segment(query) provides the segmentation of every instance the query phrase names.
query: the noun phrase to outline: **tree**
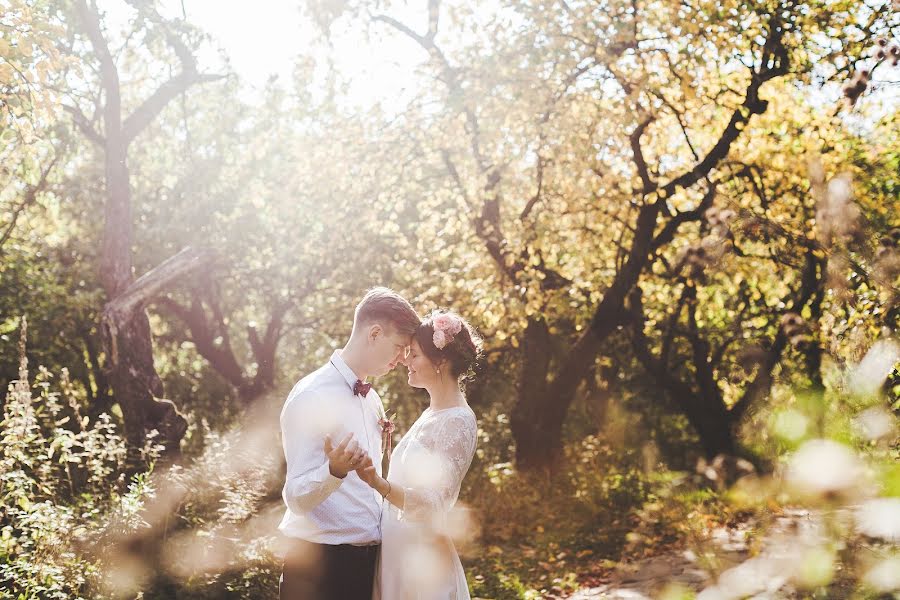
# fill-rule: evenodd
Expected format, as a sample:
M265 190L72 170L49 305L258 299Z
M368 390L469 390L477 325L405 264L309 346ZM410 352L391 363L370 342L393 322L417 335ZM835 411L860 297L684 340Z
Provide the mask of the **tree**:
M797 101L778 81L806 82L814 71L840 58L818 48L813 38L856 18L849 7L777 2L689 8L680 3L531 3L481 10L431 0L420 12L428 26L413 25L391 15L391 6L368 7L346 2L343 16L321 8L320 21L332 27L340 18L360 19L408 38L420 51L432 82L404 115L408 139L396 153L415 164L421 182L428 178L433 188L420 203L420 212L434 212L446 231L460 232L449 258L468 265L467 273L478 280L478 290L462 292L471 282L457 284L454 293L472 299L483 316L482 324L499 342L507 339L520 373L511 421L519 466L538 469L554 465L561 455L563 428L569 409L594 377L612 339L635 319L628 299L687 227L702 223L724 189L750 195L752 186L737 186L747 176L733 164L755 141L747 135L766 113ZM706 434L729 423L722 412L700 431L707 453L733 449L733 437ZM791 298L798 308L820 293L818 283L796 288ZM866 37L887 27L885 10L873 10ZM821 281L821 259L814 259L810 268L797 267L795 274ZM766 392L761 376L735 415ZM468 43L441 34L462 29L478 31ZM418 108L440 102L441 110ZM768 317L778 324L781 314Z
M13 236L20 218L35 205L41 193L47 188L49 176L60 156L51 143L38 139L41 128L52 128L56 117L54 107L57 99L52 90L54 75L65 62L53 43L61 28L44 2L30 8L26 2L14 1L4 7L4 13L0 26L3 35L0 39L0 142L0 158L4 166L0 186L0 200L4 215L4 222L0 234L0 253Z
M138 27L143 27L145 35L163 35L180 62L180 72L162 83L131 112L124 107L120 73L103 30L102 18L96 5L85 0L77 0L69 20L72 30L86 37L91 49L90 60L97 65L101 95L95 99L95 112L102 120L102 130L98 129L75 102L66 105L80 131L101 150L104 158L105 203L103 240L100 255L100 276L107 298L102 320L106 367L115 399L122 408L126 435L132 447L141 447L147 433L154 428L159 431L161 441L170 455L177 454L180 440L186 430L186 423L172 402L156 398L163 394L161 382L154 368L150 327L145 308L150 301L174 282L208 263L211 257L202 250L186 248L136 280L133 271L133 247L132 196L128 166L128 147L169 102L194 85L219 80L221 76L200 74L192 52L172 24L164 22L153 10L142 5L138 11Z

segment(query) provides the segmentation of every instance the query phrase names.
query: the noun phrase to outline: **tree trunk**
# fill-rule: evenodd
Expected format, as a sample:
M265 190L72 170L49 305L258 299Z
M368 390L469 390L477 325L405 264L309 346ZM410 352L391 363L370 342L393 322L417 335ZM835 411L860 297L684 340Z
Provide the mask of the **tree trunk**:
M145 307L156 295L176 281L206 265L212 260L208 251L187 248L135 281L115 298L106 304L102 319L103 339L107 354L107 368L109 380L115 396L121 407L125 423L125 434L132 449L142 448L147 433L156 428L160 435L158 441L164 445L164 454L170 458L178 455L179 443L186 430L187 424L172 402L155 398L163 393L162 384L153 365L151 332Z
M160 433L156 441L165 446L164 455L168 458L176 458L179 454L179 444L187 428L187 422L171 401L155 398L163 394L163 387L153 365L151 331L146 313L142 308L117 325L105 340L107 347L117 346L117 360L108 362L109 379L124 418L125 435L131 449L143 448L147 434L154 429Z
M101 259L100 276L108 301L104 309L105 323L103 339L107 358L108 378L116 400L120 405L123 414L125 435L131 450L143 448L148 433L155 429L160 434L156 441L164 446L163 456L174 459L179 453L180 441L187 429L187 422L170 401L156 399L163 394L163 384L154 368L149 320L143 302L128 310L116 310L115 305L120 301L134 281L132 259L132 224L131 195L126 146L122 133L118 97L107 99L107 112L114 111L106 120L106 217Z
M672 381L668 386L670 395L675 402L682 410L698 437L700 444L708 458L714 457L718 454L725 454L732 455L736 453L737 447L735 434L727 408L718 396L714 397L708 397L697 393L689 386L679 381Z
M134 280L132 254L132 200L127 162L129 144L160 112L169 102L194 84L214 80L219 77L198 74L194 57L178 37L167 32L166 38L181 62L181 72L166 81L131 114L123 118L119 75L115 60L104 36L97 7L83 0L75 0L80 30L89 40L98 64L103 96L101 108L104 128L103 133L97 132L78 106L65 106L87 138L102 148L104 154L106 195L104 233L100 257L100 279L106 293L102 327L109 383L122 410L126 437L132 450L143 448L148 431L157 430L166 456L177 455L180 441L186 430L186 422L169 400L158 400L153 396L162 394L162 384L154 368L150 325L145 309L147 302L166 285L205 262L209 257L190 249L167 261L138 280Z
M547 466L559 458L561 447L560 437L546 427L544 410L548 383L547 379L550 367L550 334L546 322L540 318L531 318L525 331L522 345L523 359L518 383L517 400L510 417L510 424L513 437L516 443L516 463L522 468L536 470Z
M88 359L87 367L88 371L84 384L89 391L88 395L89 399L88 414L91 421L96 420L100 414L109 413L114 400L105 371L102 366L96 341L88 327L82 331L82 337ZM92 382L96 387L96 395L91 392Z
M541 320L541 328L531 332L532 338L528 337L531 324L526 332L526 358L523 370L523 381L511 418L514 436L517 446L517 464L524 469L550 469L559 461L562 445L562 430L566 415L580 385L592 372L604 340L624 322L627 316L624 306L627 295L637 283L641 272L647 263L657 216L660 210L657 204L643 206L638 217L635 237L626 263L619 272L597 308L587 329L570 349L552 381L548 382L549 358L542 360L538 357L548 354L549 336L546 324Z

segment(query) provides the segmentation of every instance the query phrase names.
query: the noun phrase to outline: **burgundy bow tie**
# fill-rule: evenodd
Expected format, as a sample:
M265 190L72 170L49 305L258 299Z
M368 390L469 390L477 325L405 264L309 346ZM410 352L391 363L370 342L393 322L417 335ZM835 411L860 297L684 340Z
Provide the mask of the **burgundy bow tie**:
M365 398L373 385L369 383L365 383L358 379L357 380L354 385L353 391L355 395L359 395L364 398Z

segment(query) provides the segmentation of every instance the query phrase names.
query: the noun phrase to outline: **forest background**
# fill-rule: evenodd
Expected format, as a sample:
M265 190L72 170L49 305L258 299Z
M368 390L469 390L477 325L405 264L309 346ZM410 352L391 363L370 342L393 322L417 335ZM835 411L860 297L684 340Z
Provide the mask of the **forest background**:
M346 341L355 304L368 287L385 284L405 294L422 313L449 306L470 320L485 338L485 359L467 393L480 425L477 456L464 484L455 532L473 596L487 598L566 597L615 580L643 558L686 551L709 578L685 584L659 574L650 593L670 598L748 596L737 580L781 594L873 598L900 590L900 473L897 418L900 407L900 180L899 104L900 6L892 0L530 0L489 2L356 0L265 3L236 12L229 35L210 33L211 17L191 17L192 4L134 0L1 0L0 21L0 378L7 389L0 432L0 598L273 598L277 596L282 463L277 414L290 386ZM740 575L743 561L768 553L765 536L779 517L800 507L822 520L814 541L799 531L776 544L790 558L766 577ZM403 433L428 400L405 384L402 369L375 383ZM722 532L739 532L748 553L739 560L720 556L711 540Z

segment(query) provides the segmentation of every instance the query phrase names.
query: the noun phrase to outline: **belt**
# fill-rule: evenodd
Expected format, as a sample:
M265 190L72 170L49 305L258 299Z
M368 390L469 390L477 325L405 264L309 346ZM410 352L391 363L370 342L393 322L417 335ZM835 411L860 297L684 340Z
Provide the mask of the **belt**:
M358 543L336 544L313 544L325 550L343 550L360 551L377 549L381 546L380 542L371 542L367 543Z
M337 555L352 556L373 556L380 550L380 543L375 543L366 544L352 544L330 545L324 544L320 546L325 553L336 553Z

